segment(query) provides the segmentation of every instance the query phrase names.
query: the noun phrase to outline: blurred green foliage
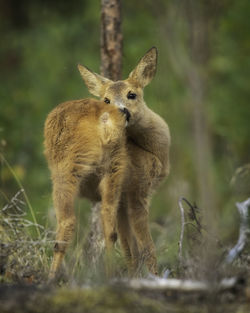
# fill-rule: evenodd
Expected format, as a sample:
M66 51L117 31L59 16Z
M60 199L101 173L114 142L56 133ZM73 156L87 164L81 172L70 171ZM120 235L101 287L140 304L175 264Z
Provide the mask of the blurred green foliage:
M61 102L89 96L77 70L76 64L81 63L98 72L100 64L99 49L100 5L99 1L83 0L68 1L12 0L0 3L0 27L1 33L0 60L1 72L0 95L0 149L21 180L41 223L52 205L49 173L43 154L43 125L49 111ZM188 86L179 69L178 58L172 57L177 48L179 58L185 60L188 54L187 37L180 1L149 0L135 1L123 1L123 18L124 52L123 67L124 79L143 54L153 45L159 48L159 60L157 77L145 91L145 99L148 105L162 116L169 124L172 136L171 162L172 170L169 178L154 196L151 211L151 219L159 225L153 229L155 236L168 241L160 247L163 254L174 248L169 243L174 242L176 250L179 233L179 215L177 202L180 196L185 196L192 201L199 199L195 167L193 143L193 122L188 99ZM243 193L236 189L230 182L237 168L249 163L250 107L249 103L250 95L249 81L250 67L250 45L249 26L250 2L246 0L236 1L224 1L219 14L214 13L215 24L210 34L210 52L209 61L203 69L207 78L205 110L209 125L209 131L212 141L210 149L213 157L211 166L208 170L214 174L215 185L220 223L226 230L223 237L231 236L231 232L238 227L233 225L237 213L234 207L234 201L249 196L249 185ZM1 205L16 192L17 184L7 169L2 163L0 180L1 198ZM170 37L169 24L174 30L175 41Z

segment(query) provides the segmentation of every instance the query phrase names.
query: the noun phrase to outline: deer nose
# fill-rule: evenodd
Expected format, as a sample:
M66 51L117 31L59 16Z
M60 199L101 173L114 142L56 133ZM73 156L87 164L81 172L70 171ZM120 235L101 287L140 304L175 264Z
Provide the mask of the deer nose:
M128 109L124 107L119 109L124 115L125 113L126 119L126 121L129 122L129 120L131 116L131 115Z

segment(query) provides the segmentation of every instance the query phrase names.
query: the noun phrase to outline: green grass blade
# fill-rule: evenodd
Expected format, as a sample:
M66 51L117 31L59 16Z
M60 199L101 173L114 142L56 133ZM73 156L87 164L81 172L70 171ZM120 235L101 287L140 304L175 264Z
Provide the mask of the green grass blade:
M39 238L40 239L41 239L41 235L38 225L34 210L31 204L23 186L20 180L13 169L9 163L3 155L4 154L0 154L2 160L5 164L15 179L19 187L19 188L23 190L23 194L26 202L31 214L33 221L35 225L36 231Z

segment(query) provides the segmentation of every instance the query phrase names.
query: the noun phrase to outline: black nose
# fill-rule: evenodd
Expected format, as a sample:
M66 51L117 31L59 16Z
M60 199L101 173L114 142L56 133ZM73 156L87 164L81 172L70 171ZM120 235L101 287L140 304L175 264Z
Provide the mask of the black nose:
M124 114L125 114L126 118L126 121L129 122L129 120L131 116L131 115L127 108L123 107L125 108L120 109L122 108L118 109Z

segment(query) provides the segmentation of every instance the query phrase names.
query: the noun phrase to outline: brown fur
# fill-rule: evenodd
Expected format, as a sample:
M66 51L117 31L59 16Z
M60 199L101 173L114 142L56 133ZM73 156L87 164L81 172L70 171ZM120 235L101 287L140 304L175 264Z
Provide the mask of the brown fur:
M114 106L109 106L100 101L89 99L65 102L56 107L49 115L45 124L45 154L47 158L51 172L53 187L53 199L58 225L53 263L51 268L50 277L54 276L63 258L67 246L72 237L75 225L74 200L77 195L84 196L93 200L98 200L94 197L102 198L102 213L103 226L107 249L110 249L114 241L116 234L117 207L120 199L121 189L124 178L127 171L127 164L128 160L127 156L125 132L125 126L126 120L123 114ZM85 186L90 186L94 184L93 192L88 196Z
M110 107L116 106L122 108L126 107L129 111L131 116L126 132L127 141L125 150L122 143L124 139L122 130L118 147L121 147L123 157L119 157L120 163L116 165L116 171L121 172L118 190L118 198L114 202L112 188L115 185L110 183L112 173L106 174L100 184L99 173L90 174L88 180L81 180L80 189L80 195L95 201L102 201L102 212L108 215L106 211L111 209L104 203L111 202L118 205L117 216L117 229L122 248L127 259L130 273L135 274L141 263L145 263L151 273L157 274L157 264L154 245L151 236L148 222L149 206L152 193L169 172L169 156L170 136L168 126L162 118L147 107L143 99L143 88L151 81L155 74L157 62L157 49L152 47L139 62L135 69L130 73L129 78L123 81L114 82L99 75L80 65L78 67L81 74L90 92L103 100L107 99L111 102L105 106ZM66 147L62 147L60 154L57 150L57 139L65 122L56 112L51 113L56 121L57 129L53 131L54 140L49 139L51 149L46 149L49 162L52 154L61 161L61 153L67 161L67 167L72 166L75 158L68 146L70 142L78 142L77 147L82 147L82 139L78 138L71 130L64 134ZM60 204L58 204L57 196L54 191L55 205L59 222L57 240L61 240L60 235L60 224L66 235L64 239L68 243L67 229L72 229L74 215L71 202L69 211L67 204L67 199L60 190L59 194ZM54 189L58 181L59 189L62 185L62 166L58 167L65 161L57 162L57 158L54 163L56 173L52 175ZM64 243L62 251L58 248L55 252L51 272L55 273L58 267L61 259L64 253L66 245ZM98 162L99 166L105 163L105 159L98 157L96 153L88 152L88 161ZM93 132L86 129L86 134L84 138L90 147L93 137ZM68 175L64 177L64 186L68 188L72 185ZM106 244L109 240L106 234L113 234L114 227L105 232ZM136 93L136 99L128 99L128 92ZM73 107L87 100L70 102L73 111ZM67 129L74 126L76 122L69 122ZM48 120L45 129L45 136L50 137L46 133L49 124ZM104 195L99 193L99 182ZM97 127L91 123L87 127ZM67 107L67 103L60 106ZM112 148L109 152L112 157ZM115 212L115 204L112 208ZM111 225L115 223L113 218ZM103 153L99 148L98 152ZM68 117L71 121L70 114Z

